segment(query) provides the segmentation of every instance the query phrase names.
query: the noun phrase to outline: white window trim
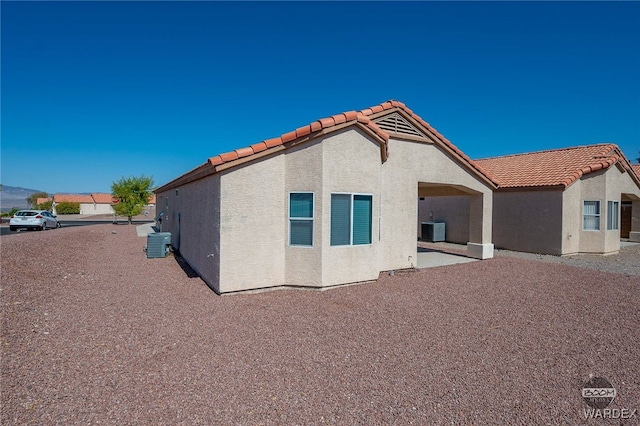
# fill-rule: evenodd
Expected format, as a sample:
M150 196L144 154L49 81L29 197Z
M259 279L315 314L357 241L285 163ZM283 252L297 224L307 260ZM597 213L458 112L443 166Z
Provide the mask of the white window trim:
M587 232L600 232L602 229L601 225L602 207L602 202L599 200L587 199L583 201L582 212L582 231ZM590 216L598 218L598 229L585 229L585 216ZM598 214L591 214L587 215L585 212L585 202L598 202Z
M288 193L287 202L288 228L288 236L287 243L289 247L302 248L314 248L315 244L315 206L316 208L315 199L315 193L311 191L291 191ZM291 244L291 220L304 220L312 222L312 241L311 245L307 245ZM291 208L290 204L291 200L291 194L312 194L312 218L294 217L290 217Z
M351 224L349 232L349 244L335 245L331 245L331 242L329 240L329 247L362 247L371 246L373 243L373 205L374 195L370 193L364 193L342 192L330 192L330 203L331 201L331 195L350 195L350 224ZM353 204L355 196L367 196L371 197L372 208L371 227L371 242L367 244L353 244L353 228L354 224L353 217ZM329 231L331 234L331 226L329 226Z
M608 200L607 203L607 219L606 230L611 231L619 231L620 229L620 222L621 206L621 202L618 200ZM610 214L609 207L610 203L614 203L617 204L616 215L615 220L614 218L615 223L615 227L609 228L609 223L610 219L609 212Z

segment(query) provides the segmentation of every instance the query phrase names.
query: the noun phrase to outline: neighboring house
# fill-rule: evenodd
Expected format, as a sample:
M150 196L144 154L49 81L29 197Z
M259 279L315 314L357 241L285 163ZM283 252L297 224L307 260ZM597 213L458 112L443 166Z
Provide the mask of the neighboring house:
M64 202L72 202L80 204L80 215L93 214L94 205L94 201L91 195L71 194L54 194L52 206L53 214L58 214L56 208L57 204Z
M103 193L92 193L91 196L94 202L93 206L93 210L90 214L97 214L95 215L104 214L115 214L114 210L112 206L112 200L113 198L111 194Z
M634 172L629 162L615 144L597 144L586 146L575 147L476 160L475 163L498 183L493 202L493 241L496 247L519 251L558 255L566 255L578 253L611 253L620 250L620 237L626 237L633 241L640 241L640 174ZM465 239L465 200L452 198L448 199L426 199L420 202L420 220L440 220L446 223L449 241L459 242Z
M468 199L467 255L482 259L493 257L491 237L493 191L497 184L450 142L401 102L390 101L358 112L351 111L321 119L275 138L213 157L203 164L155 190L160 230L172 232L172 243L182 256L216 292L221 293L281 286L322 287L376 280L382 271L410 268L416 264L417 251L416 230L419 196L459 195Z
M42 198L37 198L36 201L36 205L39 205L48 202L52 202L52 198L48 197L44 197Z
M105 193L93 193L89 195L83 194L55 194L53 197L53 213L57 215L55 207L59 202L76 202L80 204L80 215L94 215L115 214L112 205L112 195Z

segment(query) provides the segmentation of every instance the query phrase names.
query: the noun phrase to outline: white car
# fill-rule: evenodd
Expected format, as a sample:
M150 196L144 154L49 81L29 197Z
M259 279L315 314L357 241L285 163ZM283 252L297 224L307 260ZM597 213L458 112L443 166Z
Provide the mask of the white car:
M45 230L48 228L60 228L61 225L56 216L45 210L20 210L11 217L9 225L11 231L16 231L22 229L30 229Z

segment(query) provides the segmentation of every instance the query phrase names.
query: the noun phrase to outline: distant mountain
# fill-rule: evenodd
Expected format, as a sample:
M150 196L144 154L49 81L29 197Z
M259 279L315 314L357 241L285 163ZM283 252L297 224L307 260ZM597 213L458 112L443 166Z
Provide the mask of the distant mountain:
M0 185L1 190L0 193L0 212L9 211L13 208L25 209L29 207L27 200L28 197L33 194L39 192L46 192L44 191L19 187L15 187L4 185Z

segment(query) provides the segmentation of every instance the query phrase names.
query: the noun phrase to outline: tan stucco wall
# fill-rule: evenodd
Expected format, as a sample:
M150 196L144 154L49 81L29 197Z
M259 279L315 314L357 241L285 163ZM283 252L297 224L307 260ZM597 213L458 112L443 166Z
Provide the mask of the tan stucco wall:
M101 204L95 203L91 208L91 213L89 214L114 214L114 211L111 205L107 204Z
M562 251L562 191L556 190L554 191L534 191L498 192L494 193L493 228L493 235L495 247L517 251L560 255Z
M286 204L284 214L287 219L287 223L285 251L285 279L283 284L291 286L307 286L318 287L322 286L322 249L324 244L323 239L323 200L322 196L323 174L323 147L320 139L289 150L285 156L285 188L284 195ZM313 247L289 246L289 226L288 219L289 197L290 192L312 192L314 196L314 214Z
M582 198L580 181L576 181L564 190L562 196L562 250L560 254L565 255L577 253L580 251L580 241L582 230Z
M382 192L380 201L381 217L381 238L384 243L380 248L380 270L388 270L406 268L416 264L417 248L416 244L418 208L416 198L418 194L418 182L441 184L451 184L466 188L470 192L476 192L480 201L470 206L471 222L479 221L475 236L470 234L471 242L483 244L491 244L492 189L476 176L462 167L438 147L431 144L392 139L389 142L389 160L382 166L381 183ZM480 217L484 214L484 220Z
M563 254L586 253L610 253L618 251L620 247L620 230L607 230L607 201L616 201L621 202L624 194L627 199L640 199L640 189L626 172L622 172L618 167L614 166L607 169L587 174L573 184L564 191L563 198ZM584 200L600 201L600 231L583 231L583 204ZM632 213L640 218L640 212L632 210ZM617 218L620 219L620 211ZM640 230L640 222L637 229Z
M89 215L93 214L94 208L94 203L80 203L80 215Z
M172 244L205 281L210 286L217 292L221 292L219 275L220 263L220 175L215 175L205 179L199 180L174 189L157 194L157 200L156 209L159 214L163 210L166 216L161 223L161 231L172 233Z
M220 292L228 292L282 285L285 281L285 250L288 234L287 195L283 189L285 185L285 155L276 155L222 172L220 178L221 185L220 232Z
M441 196L439 197L424 197L424 200L418 200L418 230L417 235L421 238L421 231L420 227L422 222L445 222L445 239L449 242L461 244L466 244L469 240L470 204L469 196Z
M388 243L379 239L379 220L381 167L380 146L358 129L351 128L331 135L322 144L324 177L322 181L323 191L321 197L322 203L325 207L322 212L323 229L322 234L322 282L323 286L365 281L377 279L380 272L379 247ZM372 195L372 245L330 246L331 215L330 210L332 193L352 193Z

